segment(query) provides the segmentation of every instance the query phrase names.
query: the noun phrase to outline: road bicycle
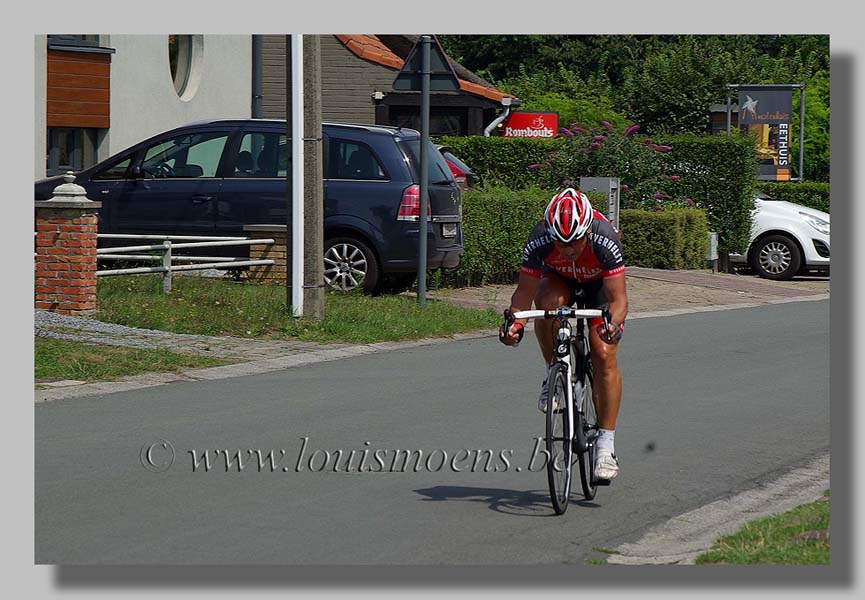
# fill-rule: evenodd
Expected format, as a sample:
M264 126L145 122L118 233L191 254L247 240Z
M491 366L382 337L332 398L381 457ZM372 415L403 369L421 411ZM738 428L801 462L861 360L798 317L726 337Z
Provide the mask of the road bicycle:
M597 416L592 392L593 376L590 347L587 335L586 320L601 317L606 327L611 323L609 310L586 309L580 301L576 308L565 306L552 310L504 311L507 328L517 319L536 318L556 319L559 323L553 359L546 382L547 401L545 442L547 453L547 473L552 505L557 515L565 513L569 502L574 460L578 463L583 494L586 500L593 500L598 486L610 485L610 481L598 479L594 477L595 443L598 433ZM570 322L571 318L577 320L575 331Z

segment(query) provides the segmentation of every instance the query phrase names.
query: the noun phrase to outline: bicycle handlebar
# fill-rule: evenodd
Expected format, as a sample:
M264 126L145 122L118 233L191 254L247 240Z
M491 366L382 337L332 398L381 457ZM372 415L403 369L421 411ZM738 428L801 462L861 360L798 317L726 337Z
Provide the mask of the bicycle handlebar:
M510 309L505 309L503 314L505 323L504 321L501 331L506 332L515 321L517 319L543 318L548 319L572 319L577 318L590 319L599 317L603 319L604 325L604 329L608 329L611 323L611 315L608 309L576 309L572 307L563 306L553 310L529 310L512 312ZM521 341L523 337L524 329L520 327L517 343Z
M526 318L539 318L541 317L549 319L556 318L594 318L601 317L609 320L609 312L605 310L595 309L577 309L569 307L561 307L554 310L534 310L518 311L511 313L513 318L517 319Z

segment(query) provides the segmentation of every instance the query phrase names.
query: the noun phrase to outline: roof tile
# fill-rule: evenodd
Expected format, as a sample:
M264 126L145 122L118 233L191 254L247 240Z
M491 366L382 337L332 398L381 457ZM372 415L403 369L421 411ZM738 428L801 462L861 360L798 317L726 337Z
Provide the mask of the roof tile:
M370 61L395 69L402 69L405 61L397 56L374 35L336 35L335 37L341 42L355 55ZM460 89L466 92L500 102L504 97L510 96L492 88L490 88L458 78Z

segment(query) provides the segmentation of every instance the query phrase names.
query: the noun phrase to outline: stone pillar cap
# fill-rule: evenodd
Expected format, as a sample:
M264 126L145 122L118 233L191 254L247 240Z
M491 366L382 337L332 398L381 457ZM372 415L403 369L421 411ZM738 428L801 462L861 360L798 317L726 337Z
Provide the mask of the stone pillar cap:
M72 171L67 171L63 178L65 182L54 189L51 201L80 202L92 202L86 195L86 188L74 183L75 177Z

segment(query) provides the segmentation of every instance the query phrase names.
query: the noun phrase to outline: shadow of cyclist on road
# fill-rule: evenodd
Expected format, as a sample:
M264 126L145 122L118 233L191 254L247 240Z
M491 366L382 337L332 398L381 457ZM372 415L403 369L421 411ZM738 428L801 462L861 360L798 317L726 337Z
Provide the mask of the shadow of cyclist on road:
M489 509L508 515L538 517L555 516L550 503L550 498L548 490L536 490L522 491L510 489L454 486L435 486L435 487L413 490L423 497L422 501L460 501L482 503L487 504ZM591 507L598 507L598 504L577 499L579 495L577 493L572 499L578 506Z

